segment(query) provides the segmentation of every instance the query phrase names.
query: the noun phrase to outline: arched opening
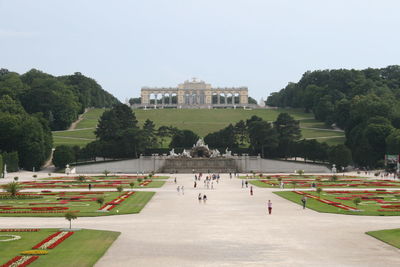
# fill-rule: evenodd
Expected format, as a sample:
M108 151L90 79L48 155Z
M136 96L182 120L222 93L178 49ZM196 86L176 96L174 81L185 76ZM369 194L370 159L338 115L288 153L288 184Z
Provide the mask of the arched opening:
M153 93L152 92L149 96L149 103L151 104L155 104L156 95Z
M234 96L234 104L240 104L240 97L239 93L235 93Z
M177 94L176 93L172 93L171 96L171 104L177 104Z
M211 103L214 104L218 104L218 97L217 93L212 93L212 99Z
M163 96L161 93L158 93L156 96L156 104L162 104Z
M233 104L233 95L230 93L229 92L226 96L226 104Z

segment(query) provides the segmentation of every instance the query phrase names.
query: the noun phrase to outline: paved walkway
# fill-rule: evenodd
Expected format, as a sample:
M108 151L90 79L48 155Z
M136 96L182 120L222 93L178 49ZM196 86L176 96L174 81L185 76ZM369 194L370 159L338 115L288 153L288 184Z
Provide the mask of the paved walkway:
M365 234L366 231L395 228L399 227L399 217L378 217L341 215L318 213L307 209L303 210L300 205L292 203L273 194L271 189L254 188L254 195L250 196L248 189L241 189L241 179L229 179L227 175L222 175L222 181L212 190L204 189L201 181L197 189L193 189L193 179L191 174L178 174L178 184L185 186L185 195L179 194L171 178L157 193L140 214L89 218L80 218L72 223L76 227L121 231L121 235L96 266L273 266L400 266L400 250L392 247ZM0 227L65 227L68 223L62 218L5 218L0 218ZM207 204L198 203L197 196L199 192L208 194ZM268 215L266 211L266 203L269 198L273 204L273 215Z

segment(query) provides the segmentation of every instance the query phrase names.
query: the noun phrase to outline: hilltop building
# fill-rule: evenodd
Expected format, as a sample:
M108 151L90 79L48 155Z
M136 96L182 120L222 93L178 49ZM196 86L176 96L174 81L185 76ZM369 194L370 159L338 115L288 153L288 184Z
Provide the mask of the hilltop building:
M169 107L182 108L206 108L245 107L252 106L248 104L248 87L213 87L203 81L192 78L192 81L187 80L176 87L141 87L141 104L133 106L137 108Z

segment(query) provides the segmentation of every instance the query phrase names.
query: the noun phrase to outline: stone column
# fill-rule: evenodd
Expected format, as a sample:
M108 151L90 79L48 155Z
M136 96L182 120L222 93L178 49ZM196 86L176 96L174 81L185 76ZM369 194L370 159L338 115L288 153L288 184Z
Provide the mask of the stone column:
M170 93L169 96L169 103L171 106L172 102L172 93Z
M165 103L165 94L162 94L162 105L166 104Z
M220 102L220 93L218 93L217 96L217 103L219 106Z

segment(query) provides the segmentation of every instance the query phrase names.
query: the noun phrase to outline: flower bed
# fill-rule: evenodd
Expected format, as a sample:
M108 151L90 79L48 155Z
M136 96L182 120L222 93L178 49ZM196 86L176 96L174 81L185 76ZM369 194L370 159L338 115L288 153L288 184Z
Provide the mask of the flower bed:
M39 256L17 256L15 257L0 267L23 267L28 265L39 258Z
M116 207L116 206L125 200L130 196L136 192L128 192L124 194L109 202L102 206L99 210L100 211L109 211Z
M66 239L71 236L74 232L71 232L64 231L60 232L56 232L56 233L51 235L33 247L33 249L51 249L57 246Z
M41 229L19 229L16 228L12 229L0 229L0 232L37 232Z

